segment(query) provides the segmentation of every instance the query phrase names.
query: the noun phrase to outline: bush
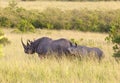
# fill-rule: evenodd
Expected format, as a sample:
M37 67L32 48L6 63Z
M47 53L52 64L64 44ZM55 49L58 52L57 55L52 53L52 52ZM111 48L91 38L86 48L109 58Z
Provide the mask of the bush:
M35 29L33 25L26 20L21 20L18 24L18 30L20 30L22 32L26 32L31 31L29 32L34 32Z
M69 18L71 17L67 16L67 14L59 9L56 8L56 9L47 8L44 12L41 13L43 17L44 18L40 19L43 23L44 21L44 25L42 25L48 29L66 29L65 25L68 20L69 23Z
M0 21L0 26L5 27L7 27L16 28L22 32L22 31L25 32L29 31L34 32L34 25L33 27L32 22L34 19L35 14L34 16L33 13L22 8L18 7L17 8L17 3L14 1L13 1L9 3L9 6L3 9L2 8L2 13L0 13L1 14L0 17L1 18Z
M118 19L120 14L120 10L104 11L100 11L94 10L91 11L86 9L80 10L69 10L63 11L57 8L48 8L45 10L41 12L30 10L26 10L23 8L17 7L17 6L14 2L13 4L11 3L13 5L9 5L9 7L2 9L0 15L0 26L4 27L8 27L15 28L19 29L19 30L24 32L29 31L34 31L34 28L39 28L44 29L42 28L53 29L65 29L85 31L98 32L109 32L112 26L112 24L116 23L116 19Z
M113 48L114 52L113 56L116 57L120 57L120 17L115 21L117 22L113 24L110 30L109 35L110 36L106 37L106 40L112 41L113 45L114 44Z
M7 27L9 27L11 24L10 20L6 17L2 16L0 16L0 26Z

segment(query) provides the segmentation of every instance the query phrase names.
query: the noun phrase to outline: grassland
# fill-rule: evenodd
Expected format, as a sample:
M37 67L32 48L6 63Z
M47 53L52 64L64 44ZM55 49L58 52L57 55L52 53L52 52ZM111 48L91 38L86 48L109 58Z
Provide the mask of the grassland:
M17 2L19 7L22 7L26 9L31 10L31 9L33 10L37 9L37 10L41 11L47 8L58 8L62 10L71 10L75 9L80 10L84 9L93 10L102 10L104 11L109 10L113 10L120 9L120 8L119 4L120 6L120 1L115 1L117 2L112 1L108 2L100 1L102 2L67 2L63 1L65 2L57 1L38 1L30 2L32 1L23 2L18 0L15 2ZM9 3L9 2L8 0L6 1L1 0L0 5L0 7L7 7Z
M78 31L62 30L48 30L42 29L44 30L38 30L37 29L35 33L12 33L13 29L4 29L2 28L5 35L11 42L11 44L4 46L3 53L4 54L0 59L0 83L119 83L120 81L120 63L116 62L114 58L112 56L113 52L112 48L113 44L111 43L107 43L104 38L108 35L105 33L100 33L82 32ZM37 54L29 55L25 54L20 41L21 37L24 39L24 43L27 39L32 39L30 40L36 39L45 36L50 37L54 39L63 38L70 39L68 40L74 39L78 44L83 45L98 47L103 50L105 56L103 60L99 63L96 61L83 59L81 62L79 59L75 58L72 59L64 57L62 59L58 60L56 58L52 57L41 59L38 58ZM39 2L40 1L32 2L22 2L18 1L18 6L25 8L29 10L32 9L38 9L38 11L41 11L49 7L55 8L59 8L63 10L81 9L96 10L113 10L120 9L120 3L119 1L115 2L93 2L95 3L89 2L54 2L56 1L49 2L45 1ZM8 3L2 0L0 2L0 7L7 7Z
M120 64L116 62L112 56L113 51L112 49L112 45L111 43L107 43L104 39L107 35L108 34L100 33L93 33L87 32L85 33L77 31L61 30L37 30L36 33L26 33L22 34L12 33L12 29L3 29L4 33L5 33L7 38L11 41L11 44L10 45L6 45L3 50L4 54L4 56L0 58L0 83L92 83L119 83L120 81L119 76L120 78L120 71L119 73L120 68ZM62 59L58 60L53 57L50 57L42 60L38 58L37 54L32 55L28 55L24 53L20 40L22 36L23 40L24 38L24 43L27 39L31 39L32 40L36 38L42 37L45 36L50 37L54 39L63 38L72 39L76 40L79 44L84 45L91 46L95 46L100 48L104 51L105 57L100 64L96 61L83 59L81 62L78 58L71 59L64 57Z

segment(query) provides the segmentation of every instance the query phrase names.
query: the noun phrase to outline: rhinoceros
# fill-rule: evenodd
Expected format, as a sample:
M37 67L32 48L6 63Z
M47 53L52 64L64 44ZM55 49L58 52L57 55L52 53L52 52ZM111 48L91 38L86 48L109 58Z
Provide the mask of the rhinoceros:
M96 47L89 47L75 44L77 45L75 46L68 47L68 50L71 55L82 57L87 56L91 56L91 55L98 58L100 61L101 59L104 55L103 56L103 51L100 49Z
M32 41L28 40L26 45L24 44L22 39L21 37L21 42L24 48L24 52L28 54L32 54L37 53L39 57L40 56L43 55L47 55L49 53L58 53L56 54L60 56L64 54L67 55L68 55L69 51L68 53L68 48L72 46L73 45L69 40L62 38L56 40L52 40L52 39L47 37L43 37L38 39L34 41Z

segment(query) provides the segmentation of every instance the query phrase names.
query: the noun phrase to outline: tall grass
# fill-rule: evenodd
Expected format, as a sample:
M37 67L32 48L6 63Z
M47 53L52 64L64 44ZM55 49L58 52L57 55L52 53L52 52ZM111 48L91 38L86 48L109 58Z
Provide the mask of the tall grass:
M7 38L11 41L11 44L4 46L3 52L4 56L0 57L0 83L92 83L119 83L120 81L119 76L120 78L120 71L119 73L120 67L120 63L116 62L114 58L112 56L113 52L112 48L113 44L109 43L108 43L104 40L107 35L108 34L102 33L94 33L86 32L84 33L79 31L61 30L38 30L37 29L35 33L27 33L21 34L13 33L13 29L3 29L4 33L5 33ZM105 57L100 63L97 61L84 59L81 61L77 58L72 58L64 57L63 55L62 59L57 59L51 55L51 57L43 59L38 59L40 58L36 55L38 54L29 55L25 54L20 41L21 37L24 39L24 43L28 38L32 40L43 36L47 36L53 38L53 39L64 38L75 41L79 44L81 45L85 45L93 47L98 47L103 50ZM19 2L18 5L29 10L34 9L38 9L38 11L41 11L49 7L56 8L58 8L62 10L71 10L75 9L79 10L83 9L94 10L101 10L99 11L106 10L113 10L120 9L119 2L97 2L93 3L89 2L58 2L54 1L52 2L44 1L40 2L36 1L37 2ZM0 7L6 7L8 4L8 2L1 1L0 3ZM0 12L4 15L8 14L9 13L4 13ZM16 18L14 19L15 23L16 23ZM25 16L29 14L26 14L25 12ZM15 17L10 17L13 18Z
M110 43L105 42L104 38L108 35L107 34L95 33L86 32L86 33L81 32L77 31L61 30L60 31L56 30L37 30L36 33L27 33L21 34L11 33L12 29L4 29L3 31L5 32L6 36L11 42L11 44L4 47L4 57L1 57L0 60L0 83L92 83L119 83L120 79L119 80L120 75L120 71L119 73L120 68L120 64L116 62L114 58L112 56L113 51L112 48L112 44ZM28 55L24 53L20 40L22 36L23 40L24 38L24 42L28 39L32 39L30 40L37 38L42 37L45 36L50 37L54 39L62 38L73 39L79 43L80 45L95 46L100 48L104 51L105 57L101 62L102 63L97 63L99 62L93 60L89 60L83 59L81 62L79 59L75 58L68 58L63 56L61 60L60 58L59 60L54 57L51 57L43 59L39 59L37 55L37 54L32 55Z

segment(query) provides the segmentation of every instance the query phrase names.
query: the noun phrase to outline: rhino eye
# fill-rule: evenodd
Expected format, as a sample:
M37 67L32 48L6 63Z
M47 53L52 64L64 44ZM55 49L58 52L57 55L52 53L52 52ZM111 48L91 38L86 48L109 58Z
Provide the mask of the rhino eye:
M71 49L71 51L74 51L74 49Z

